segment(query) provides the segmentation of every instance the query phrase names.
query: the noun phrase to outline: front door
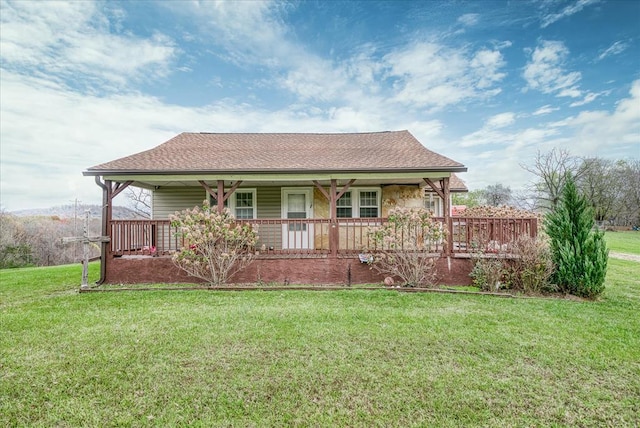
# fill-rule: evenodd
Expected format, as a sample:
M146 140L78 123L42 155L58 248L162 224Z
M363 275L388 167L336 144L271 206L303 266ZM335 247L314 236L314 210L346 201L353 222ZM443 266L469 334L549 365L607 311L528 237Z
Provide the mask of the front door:
M291 188L282 190L282 219L293 220L283 225L282 249L309 249L313 247L313 224L303 221L312 217L313 213L313 208L312 189L295 189Z

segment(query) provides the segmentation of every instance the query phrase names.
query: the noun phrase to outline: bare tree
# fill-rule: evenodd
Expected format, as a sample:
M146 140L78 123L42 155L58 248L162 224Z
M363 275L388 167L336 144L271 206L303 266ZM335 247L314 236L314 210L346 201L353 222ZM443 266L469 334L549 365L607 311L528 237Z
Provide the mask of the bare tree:
M150 190L132 186L128 186L126 190L126 195L130 202L131 207L135 212L138 215L143 218L150 219L152 210L152 198Z
M511 204L512 196L511 188L503 186L502 184L496 183L496 184L487 186L483 193L483 197L487 204L491 206L498 206Z
M576 185L582 195L584 195L587 201L593 210L596 221L601 222L612 219L616 205L616 201L620 199L621 187L617 185L619 178L616 172L615 164L611 161L600 158L586 158L580 166Z
M640 159L633 159L628 161L618 161L616 164L616 185L619 190L619 196L616 202L615 210L617 217L617 224L627 226L640 226Z
M538 151L533 165L526 165L520 164L522 168L531 173L536 177L532 190L535 195L536 206L540 208L551 209L555 208L560 201L563 189L568 175L577 178L582 159L572 156L567 150L554 148L549 152L544 154Z

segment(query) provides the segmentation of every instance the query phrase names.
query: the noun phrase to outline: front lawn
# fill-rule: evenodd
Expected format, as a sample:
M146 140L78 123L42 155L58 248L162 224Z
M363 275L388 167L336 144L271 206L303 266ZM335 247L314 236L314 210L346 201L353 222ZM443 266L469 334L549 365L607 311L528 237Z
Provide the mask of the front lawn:
M607 231L605 234L605 239L607 243L607 246L611 251L623 253L640 255L640 232L636 231L618 231L620 232Z
M470 295L403 293L385 290L305 291L156 291L77 294L81 266L0 271L0 426L173 426L178 425L231 426L635 426L640 416L640 263L610 259L606 293L597 302L550 299L517 299ZM95 280L98 265L91 265L90 279Z

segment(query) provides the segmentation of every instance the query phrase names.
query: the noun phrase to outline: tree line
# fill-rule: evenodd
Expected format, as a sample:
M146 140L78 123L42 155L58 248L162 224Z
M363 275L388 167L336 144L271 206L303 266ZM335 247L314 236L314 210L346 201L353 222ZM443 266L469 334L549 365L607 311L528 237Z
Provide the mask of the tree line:
M546 153L538 152L532 164L524 164L520 166L532 174L534 179L524 191L513 192L509 186L498 183L463 194L454 194L454 204L472 207L482 205L497 206L510 205L523 209L540 212L548 212L556 208L561 199L562 193L569 177L574 181L577 191L584 196L594 215L594 220L601 226L640 227L640 160L610 160L596 157L592 158L580 158L571 155L569 151L562 149L554 149Z

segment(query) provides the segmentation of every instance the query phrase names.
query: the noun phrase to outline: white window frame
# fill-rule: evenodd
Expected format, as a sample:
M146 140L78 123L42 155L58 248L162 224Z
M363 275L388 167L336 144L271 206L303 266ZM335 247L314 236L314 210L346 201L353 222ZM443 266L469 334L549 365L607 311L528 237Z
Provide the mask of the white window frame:
M360 206L360 196L361 192L376 192L376 207L379 215L375 218L381 218L381 196L382 192L381 188L377 187L351 187L344 193L351 192L351 199L352 217L337 217L340 218L373 218L375 217L361 217Z
M238 188L229 197L225 202L225 208L229 209L234 217L238 219L236 210L237 206L237 200L236 198L238 194L252 193L253 209L253 215L251 219L257 219L257 188ZM212 206L216 205L215 199L209 194L209 199ZM224 189L225 193L230 189Z

